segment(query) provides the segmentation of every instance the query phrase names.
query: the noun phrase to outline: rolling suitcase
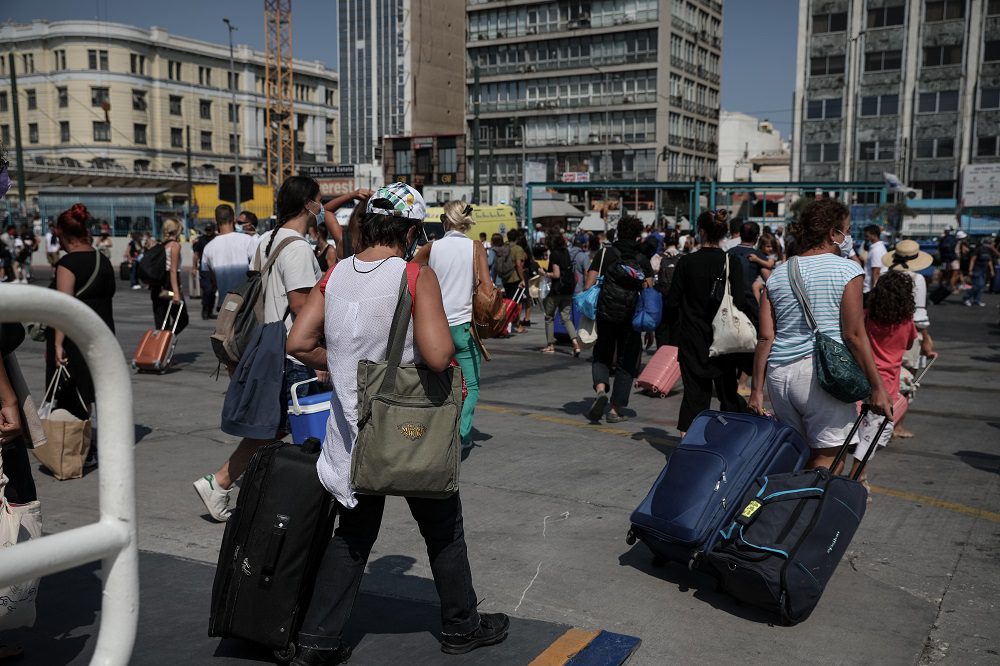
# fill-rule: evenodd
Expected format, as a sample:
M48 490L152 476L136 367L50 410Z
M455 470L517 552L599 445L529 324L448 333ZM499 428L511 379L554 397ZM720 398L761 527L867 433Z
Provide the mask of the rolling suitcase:
M520 304L524 297L525 293L524 288L519 288L514 295L514 299L504 299L504 305L506 312L505 324L498 337L509 337L520 316L522 309Z
M178 304L178 309L171 330L167 330L167 325L170 320L170 314L173 303L168 306L161 329L148 329L143 335L138 345L132 361L132 367L137 370L164 373L170 364L176 344L176 330L181 311L184 307L183 301Z
M941 283L930 292L928 298L934 305L939 304L946 300L951 293L951 289L948 285Z
M119 268L119 279L123 281L130 281L131 275L131 265L126 261L120 263Z
M642 371L636 382L636 387L655 397L666 398L674 386L680 378L680 370L677 347L667 345L658 349L650 361Z
M720 528L732 521L738 503L755 479L762 475L794 471L802 468L810 457L810 449L797 431L769 417L706 410L696 417L677 450L672 455L646 497L631 516L631 527L625 540L631 545L640 538L658 558L689 564L698 564L702 554L710 549L719 535Z
M804 621L814 609L854 535L865 513L868 491L858 479L876 446L871 446L853 478L835 475L825 468L762 476L756 480L738 504L739 511L722 533L723 537L705 557L705 565L713 569L723 589L741 601L777 613L787 625ZM868 410L866 405L832 465L833 470L844 460L849 445ZM874 441L878 441L890 421L884 417Z
M280 661L290 661L295 655L297 634L310 601L319 564L333 530L336 504L319 481L316 469L321 444L314 438L310 438L301 446L280 442L263 447L253 457L244 475L236 506L226 525L212 592L208 636L246 639L270 647Z

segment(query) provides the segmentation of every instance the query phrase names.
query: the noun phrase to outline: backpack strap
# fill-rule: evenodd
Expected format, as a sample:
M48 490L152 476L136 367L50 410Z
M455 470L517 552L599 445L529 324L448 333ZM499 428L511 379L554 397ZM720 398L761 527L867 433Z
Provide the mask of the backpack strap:
M306 242L304 237L296 236L291 238L287 238L280 242L277 247L273 248L264 265L259 271L262 288L261 294L254 305L254 310L257 321L264 322L264 302L266 293L267 281L272 268L282 250L290 244L297 241ZM258 248L255 263L259 264L261 256L259 245ZM285 318L289 312L286 310Z

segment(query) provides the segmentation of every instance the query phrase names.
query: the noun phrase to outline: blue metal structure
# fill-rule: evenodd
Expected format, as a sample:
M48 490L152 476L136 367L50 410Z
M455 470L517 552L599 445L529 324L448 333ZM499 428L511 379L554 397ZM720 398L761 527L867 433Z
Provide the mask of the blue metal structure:
M159 222L155 212L156 196L168 190L164 188L120 188L76 187L48 187L39 190L38 199L39 212L43 221L53 222L61 213L77 203L85 204L96 223L106 222L111 226L113 236L126 236L133 231L149 232L159 238Z

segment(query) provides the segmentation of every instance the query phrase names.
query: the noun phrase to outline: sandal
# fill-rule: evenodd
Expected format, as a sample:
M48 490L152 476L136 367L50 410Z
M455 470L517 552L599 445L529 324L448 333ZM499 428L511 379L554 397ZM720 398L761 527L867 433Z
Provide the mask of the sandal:
M556 350L554 346L550 345L538 350L542 353L549 354L554 354Z

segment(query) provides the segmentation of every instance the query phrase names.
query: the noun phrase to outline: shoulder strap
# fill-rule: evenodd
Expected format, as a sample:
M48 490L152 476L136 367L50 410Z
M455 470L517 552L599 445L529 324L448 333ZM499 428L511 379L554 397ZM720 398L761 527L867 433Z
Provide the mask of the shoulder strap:
M795 296L803 310L807 323L814 332L818 330L817 324L811 309L810 301L805 290L804 284L799 267L798 257L796 256L788 260L788 277L790 286Z
M602 249L601 259L600 257L598 269L597 271L600 277L605 257L607 250L607 246Z
M410 285L411 273L419 273L419 267L413 272L408 262L406 270L402 273L400 283L400 293L389 334L389 341L386 360L387 364L383 380L378 390L378 394L382 395L395 392L396 374L402 359L403 350L412 312L413 302ZM415 287L416 278L414 275L413 282Z
M280 242L277 247L273 249L264 265L260 270L261 289L260 296L254 304L254 310L257 321L264 322L264 310L267 282L269 275L271 269L282 250L290 244L297 241L301 241L306 242L304 238L297 236L291 238L287 238ZM261 256L259 244L255 263L259 264ZM286 309L285 315L282 319L283 321L287 317L290 310Z
M75 296L78 298L91 287L99 274L101 254L95 250L95 266L91 275L87 281L80 289L75 292Z

